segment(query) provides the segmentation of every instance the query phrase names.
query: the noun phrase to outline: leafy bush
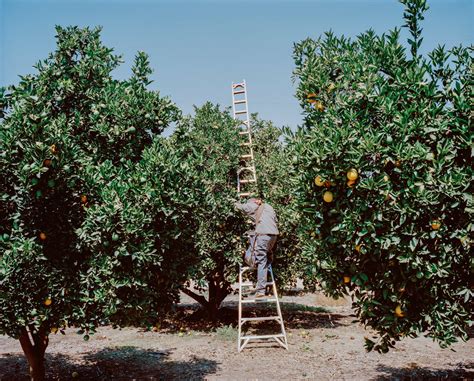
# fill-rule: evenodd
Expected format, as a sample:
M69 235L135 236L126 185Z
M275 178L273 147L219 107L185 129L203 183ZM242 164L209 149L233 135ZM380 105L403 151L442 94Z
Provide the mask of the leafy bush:
M472 256L474 206L473 202L472 131L472 57L470 48L456 47L448 51L439 46L425 58L417 54L422 41L420 23L427 8L425 0L407 1L404 16L410 35L411 58L399 41L399 28L378 36L371 29L352 40L329 33L317 40L308 39L296 44L294 49L295 69L294 74L298 84L297 95L305 115L304 125L291 136L298 179L297 196L304 231L301 238L307 278L320 283L327 293L336 296L350 292L356 313L361 321L377 330L380 335L379 342L366 341L367 348L385 352L404 336L428 335L445 347L458 339L468 340L467 328L472 324L474 263Z

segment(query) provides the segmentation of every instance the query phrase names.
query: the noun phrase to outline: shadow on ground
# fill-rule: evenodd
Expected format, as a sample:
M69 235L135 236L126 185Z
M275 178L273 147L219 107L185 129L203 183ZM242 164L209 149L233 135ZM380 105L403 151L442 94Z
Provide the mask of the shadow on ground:
M183 329L207 332L214 331L217 326L226 326L230 325L234 327L238 325L238 302L230 302L225 302L220 310L218 321L213 323L207 317L206 311L200 308L198 304L194 303L190 304L181 304L176 307L175 313L160 323L160 332L173 333L178 332L182 327ZM296 329L335 328L348 323L342 323L342 319L347 319L347 316L333 313L322 307L313 307L295 303L280 302L286 329ZM258 316L272 316L277 314L275 305L272 303L260 303L251 308L246 308L243 316L247 317ZM273 322L260 322L262 328L266 324L270 325Z
M137 381L180 380L204 380L206 376L217 372L217 363L211 360L195 357L190 361L169 361L170 351L146 350L129 346L106 348L98 352L87 354L74 362L70 357L59 354L46 354L47 380L72 380L74 371L78 373L74 380L87 380L102 381L111 380L118 381L133 380ZM19 354L0 356L0 381L14 381L29 380L27 373L28 366L25 358Z
M458 381L463 381L474 380L474 365L473 361L468 363L462 363L456 364L457 369L433 369L421 367L417 367L415 363L410 366L401 368L389 367L384 365L380 365L375 369L382 374L371 380L376 381L394 380L403 381L439 381L443 380Z

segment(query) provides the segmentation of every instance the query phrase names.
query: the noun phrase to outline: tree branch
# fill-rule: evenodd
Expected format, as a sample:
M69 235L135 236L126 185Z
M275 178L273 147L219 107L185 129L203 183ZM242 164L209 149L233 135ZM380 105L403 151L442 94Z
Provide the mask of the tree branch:
M188 289L183 287L182 289L181 287L181 291L195 300L203 306L203 307L208 308L208 302L205 298L205 297L194 292Z

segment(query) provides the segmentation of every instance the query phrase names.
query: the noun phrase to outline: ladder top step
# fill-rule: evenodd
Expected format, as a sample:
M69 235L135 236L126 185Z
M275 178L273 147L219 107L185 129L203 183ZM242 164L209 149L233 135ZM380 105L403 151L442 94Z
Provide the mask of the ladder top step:
M263 298L251 299L244 299L240 301L244 304L256 303L265 302L277 302L277 298L271 297L267 298Z
M276 334L274 335L263 335L245 336L241 336L240 339L243 340L261 339L276 338L283 338L286 336L283 334Z
M241 158L253 158L253 155L251 154L247 154L245 155L241 155Z
M243 322L254 321L263 321L276 320L280 320L280 317L278 316L270 316L268 317L249 317L241 318L242 323Z
M241 82L243 83L234 83L232 84L233 88L237 88L240 87L244 88L245 84L245 82Z

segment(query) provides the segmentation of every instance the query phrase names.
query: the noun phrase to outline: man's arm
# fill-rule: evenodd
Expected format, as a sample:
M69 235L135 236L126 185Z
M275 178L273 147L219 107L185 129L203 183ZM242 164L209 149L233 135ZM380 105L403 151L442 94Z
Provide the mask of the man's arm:
M237 201L237 202L234 203L235 208L241 210L245 213L249 215L253 214L255 211L257 205L254 203L247 202L244 204L241 203Z

